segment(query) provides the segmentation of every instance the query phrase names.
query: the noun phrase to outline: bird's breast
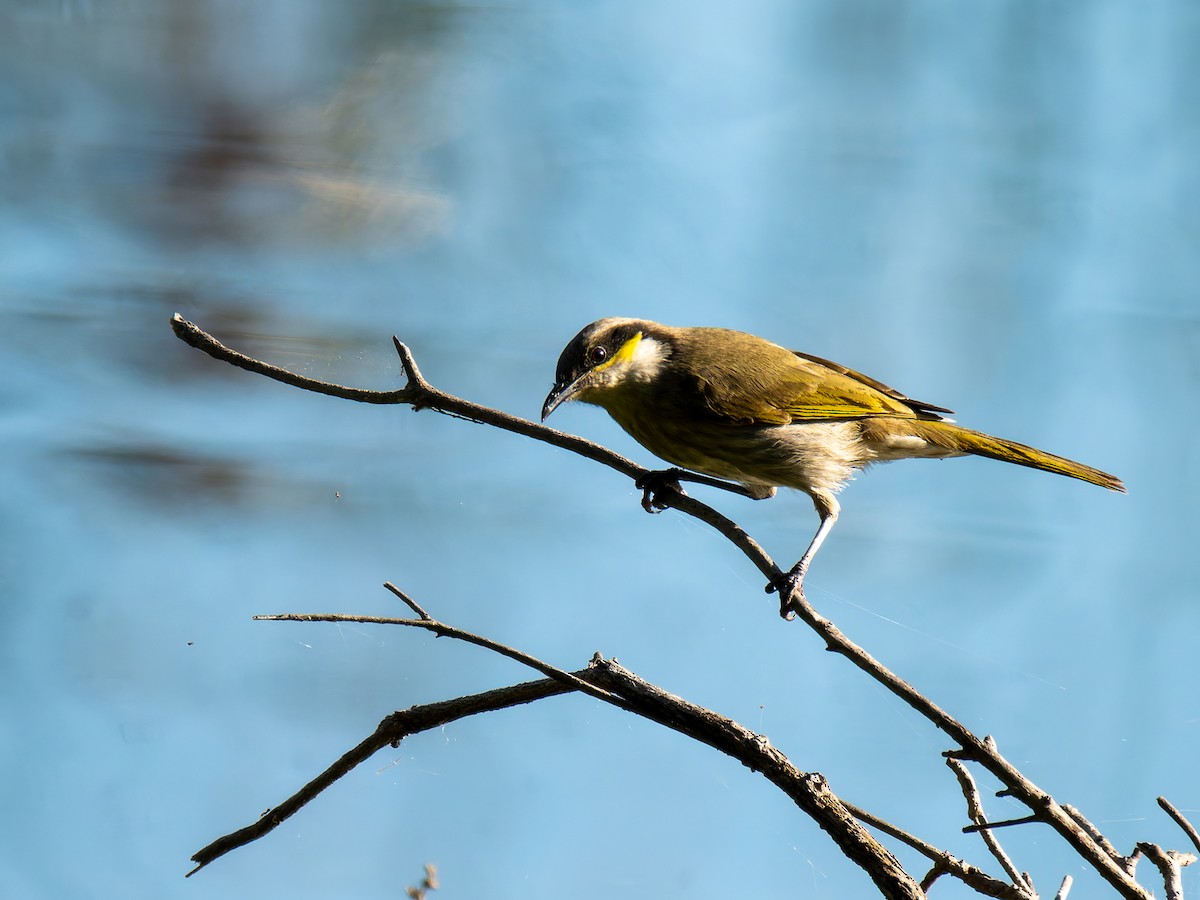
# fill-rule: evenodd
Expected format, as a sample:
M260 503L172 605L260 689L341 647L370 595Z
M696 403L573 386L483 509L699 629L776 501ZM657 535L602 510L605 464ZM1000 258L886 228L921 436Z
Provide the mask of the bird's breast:
M652 391L625 390L601 403L615 421L642 446L670 464L755 487L789 487L803 490L836 491L851 478L855 469L865 464L858 422L821 422L779 426L735 424L720 419L700 409L681 409L679 403L654 396Z

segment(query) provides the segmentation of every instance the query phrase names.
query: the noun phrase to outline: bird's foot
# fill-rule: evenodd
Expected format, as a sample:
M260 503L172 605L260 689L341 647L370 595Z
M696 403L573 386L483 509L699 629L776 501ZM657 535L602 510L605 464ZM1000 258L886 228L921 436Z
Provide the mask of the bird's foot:
M636 479L635 486L643 491L641 504L648 513L657 514L668 508L670 503L661 499L661 496L686 496L686 492L681 487L679 479L685 470L677 468L650 471Z
M798 565L791 570L765 587L767 593L778 593L780 601L780 615L786 622L796 618L798 604L804 601L805 597L803 587L804 570Z

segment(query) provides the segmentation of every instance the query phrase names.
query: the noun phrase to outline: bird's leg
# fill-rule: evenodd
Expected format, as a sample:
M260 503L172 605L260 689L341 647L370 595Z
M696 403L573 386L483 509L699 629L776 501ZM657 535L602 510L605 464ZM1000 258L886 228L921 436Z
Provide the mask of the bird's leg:
M808 547L800 559L778 582L767 586L767 592L778 590L780 598L780 614L786 621L794 617L794 612L791 608L791 598L803 599L803 580L810 564L828 534L836 522L840 511L840 507L833 495L826 492L812 494L812 498L816 509L821 518L819 526Z
M674 494L686 496L686 492L681 488L679 478L686 473L683 469L676 467L667 469L650 471L636 479L635 486L643 491L641 503L644 509L649 513L656 514L661 512L669 507L669 503L664 502L659 499L660 494Z

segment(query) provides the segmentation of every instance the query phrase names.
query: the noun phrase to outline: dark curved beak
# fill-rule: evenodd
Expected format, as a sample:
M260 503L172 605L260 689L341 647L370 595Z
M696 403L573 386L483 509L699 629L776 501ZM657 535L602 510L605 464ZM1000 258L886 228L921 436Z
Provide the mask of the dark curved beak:
M549 415L562 404L573 400L580 390L580 383L584 376L582 375L568 383L556 383L548 395L542 408L541 419L543 423Z

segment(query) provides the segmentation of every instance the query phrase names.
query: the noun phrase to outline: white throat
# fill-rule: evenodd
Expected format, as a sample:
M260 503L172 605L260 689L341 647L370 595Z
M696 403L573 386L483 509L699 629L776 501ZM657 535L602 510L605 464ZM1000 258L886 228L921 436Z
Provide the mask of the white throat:
M655 379L660 372L668 354L667 348L660 342L651 337L643 336L636 346L632 357L620 373L620 381L647 382Z

